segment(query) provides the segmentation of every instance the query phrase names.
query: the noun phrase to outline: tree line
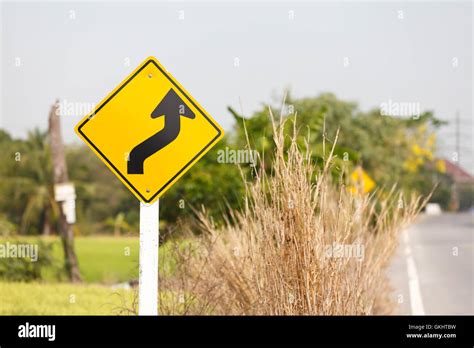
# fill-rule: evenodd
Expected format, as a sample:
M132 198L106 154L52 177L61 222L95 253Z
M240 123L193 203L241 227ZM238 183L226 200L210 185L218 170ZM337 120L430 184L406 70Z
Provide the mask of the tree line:
M288 119L285 125L285 132L298 131L298 146L309 146L316 163L322 164L339 130L339 134L335 151L337 156L333 171L334 178L339 180L359 166L372 177L378 190L389 189L395 184L404 191L428 195L437 183L432 199L447 207L451 198L450 179L443 172L442 163L436 159L436 130L444 124L429 111L414 117L385 116L378 107L366 112L361 111L356 103L338 99L334 94L326 93L312 98L294 98L287 96L283 106L263 107L249 117L245 117L229 107L229 115L235 119L233 130L168 191L160 202L162 226L163 231L176 232L184 222L192 225L194 212L204 207L218 224L229 211L243 206L244 186L243 179L252 181L252 171L255 165L261 165L271 174L273 148L271 110L277 123L281 118ZM35 129L29 131L25 139L14 138L5 130L0 130L0 234L46 235L57 233L59 207L54 199L51 154L47 130ZM76 206L77 222L74 226L75 235L106 233L118 235L136 233L139 225L139 212L137 200L91 151L85 145L69 144L65 147L69 177L76 187ZM247 150L258 154L257 164L253 160L246 163L228 159L231 150L239 151Z

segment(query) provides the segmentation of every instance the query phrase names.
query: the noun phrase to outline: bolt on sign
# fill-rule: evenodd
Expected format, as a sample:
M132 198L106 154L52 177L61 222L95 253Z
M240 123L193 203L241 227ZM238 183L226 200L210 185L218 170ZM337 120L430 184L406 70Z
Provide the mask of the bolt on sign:
M100 102L92 112L81 120L74 130L78 135L141 202L152 203L162 195L223 137L224 132L218 124L154 57L149 57L139 66L104 99Z

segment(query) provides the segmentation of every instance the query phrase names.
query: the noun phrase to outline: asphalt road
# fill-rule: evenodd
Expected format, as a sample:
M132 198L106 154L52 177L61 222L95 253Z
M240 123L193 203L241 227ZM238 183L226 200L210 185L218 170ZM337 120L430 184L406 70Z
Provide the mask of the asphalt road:
M397 314L425 314L429 315L440 314L474 314L474 213L444 213L440 215L434 216L422 215L408 230L403 232L399 249L389 270L392 287L394 288L393 296L398 305Z

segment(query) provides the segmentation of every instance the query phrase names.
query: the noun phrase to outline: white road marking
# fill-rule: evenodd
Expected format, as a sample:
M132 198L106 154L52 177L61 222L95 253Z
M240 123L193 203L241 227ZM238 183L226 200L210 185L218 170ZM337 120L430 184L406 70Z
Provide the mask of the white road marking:
M405 249L404 249L406 257L407 267L408 280L410 299L411 309L412 315L425 315L421 292L419 282L418 274L413 256L409 242L409 233L414 231L414 227L410 227L409 229L403 232L403 240L405 245Z

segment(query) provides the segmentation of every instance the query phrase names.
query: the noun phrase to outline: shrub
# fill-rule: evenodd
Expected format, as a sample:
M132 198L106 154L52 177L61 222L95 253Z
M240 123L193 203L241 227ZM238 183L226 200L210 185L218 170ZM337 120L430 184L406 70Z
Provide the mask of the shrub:
M399 233L417 214L421 205L419 198L406 199L394 189L370 195L352 195L345 185L334 183L329 171L333 161L333 150L325 161L323 169L314 165L309 151L298 148L294 135L286 148L282 124L273 126L275 148L272 173L268 174L262 168L256 169L253 180L246 184L246 203L243 211L233 211L231 215L232 222L218 228L204 212L198 213L203 233L200 237L190 237L195 241L184 248L175 248L174 261L176 265L173 276L160 278L160 291L176 294L176 301L170 301L169 297L160 299L159 310L162 314L313 315L350 315L390 313L389 290L385 270L396 248Z
M19 257L0 257L0 278L3 281L31 281L40 280L42 277L42 270L49 268L55 265L53 254L53 243L43 241L39 239L32 244L37 247L37 260L32 260L31 258ZM19 239L8 239L8 242L2 242L4 247L22 245L28 244L25 240Z

